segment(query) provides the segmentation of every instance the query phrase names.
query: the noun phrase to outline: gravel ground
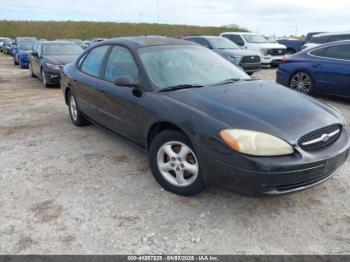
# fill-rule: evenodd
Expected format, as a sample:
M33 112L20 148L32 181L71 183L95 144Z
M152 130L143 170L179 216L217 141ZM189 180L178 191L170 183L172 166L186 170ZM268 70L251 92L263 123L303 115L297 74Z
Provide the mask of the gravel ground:
M92 126L78 128L72 125L60 90L56 88L44 88L39 80L30 78L28 71L13 66L11 58L0 55L0 214L0 254L92 254L159 253L186 254L192 253L231 254L350 254L350 165L349 160L336 176L321 186L299 193L276 198L260 199L242 197L218 188L211 188L198 196L190 198L180 197L162 190L152 177L145 156L102 129ZM350 121L350 107L348 101L325 98L320 98L326 102L335 105ZM256 74L258 78L274 81L276 70L266 69Z

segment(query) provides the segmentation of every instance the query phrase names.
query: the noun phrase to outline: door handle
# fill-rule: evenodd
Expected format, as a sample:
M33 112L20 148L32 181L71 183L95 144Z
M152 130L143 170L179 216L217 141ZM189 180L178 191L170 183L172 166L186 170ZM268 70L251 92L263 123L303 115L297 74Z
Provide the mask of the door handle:
M311 66L314 68L320 68L321 66L321 64L315 64Z

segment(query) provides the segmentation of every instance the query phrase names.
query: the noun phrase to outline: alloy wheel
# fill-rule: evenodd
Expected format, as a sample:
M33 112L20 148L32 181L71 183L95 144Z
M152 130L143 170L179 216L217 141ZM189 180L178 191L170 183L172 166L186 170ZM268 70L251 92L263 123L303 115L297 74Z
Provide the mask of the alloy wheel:
M45 72L42 70L41 76L42 74L42 79L44 86L47 86L47 78L46 80Z
M158 168L162 176L170 183L175 186L182 187L186 187L190 185L197 179L199 172L199 167L197 159L194 153L190 147L183 143L176 141L171 141L164 144L159 148L157 156L157 162Z
M294 74L290 82L290 88L291 88L297 91L305 94L309 94L312 90L312 81L310 77L307 73L301 72Z
M77 121L78 111L77 113L77 108L74 96L72 95L70 95L70 101L69 106L71 114L71 115L74 121Z

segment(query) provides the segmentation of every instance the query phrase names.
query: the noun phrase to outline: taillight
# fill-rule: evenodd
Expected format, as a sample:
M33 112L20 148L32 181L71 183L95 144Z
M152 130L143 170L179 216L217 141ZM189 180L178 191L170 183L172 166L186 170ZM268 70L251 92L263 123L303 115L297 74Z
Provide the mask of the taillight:
M303 45L302 48L303 49L307 48L307 45Z
M286 60L284 56L280 61L280 64L285 64L286 62Z

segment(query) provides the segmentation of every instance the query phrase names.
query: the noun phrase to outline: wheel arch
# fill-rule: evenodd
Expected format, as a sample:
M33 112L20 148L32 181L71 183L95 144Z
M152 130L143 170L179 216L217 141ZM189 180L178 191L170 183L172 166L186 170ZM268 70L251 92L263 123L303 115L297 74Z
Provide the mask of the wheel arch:
M178 131L182 133L187 136L188 139L189 137L184 130L177 125L168 121L160 121L155 123L149 128L149 129L147 133L147 141L146 139L147 145L147 149L149 149L152 141L158 134L166 130L173 130Z

